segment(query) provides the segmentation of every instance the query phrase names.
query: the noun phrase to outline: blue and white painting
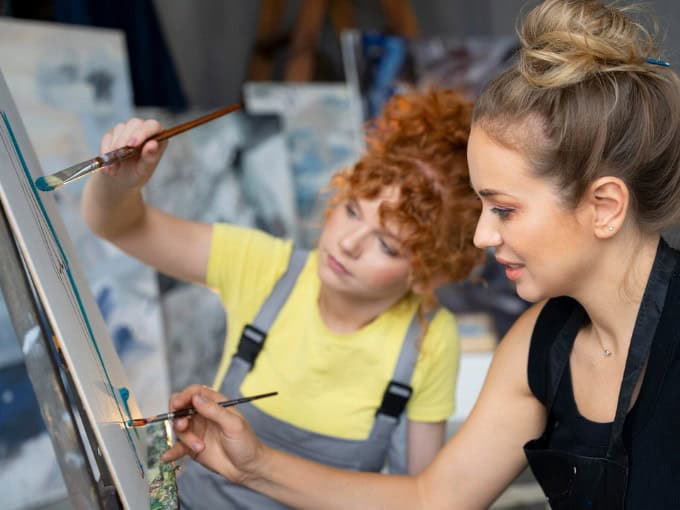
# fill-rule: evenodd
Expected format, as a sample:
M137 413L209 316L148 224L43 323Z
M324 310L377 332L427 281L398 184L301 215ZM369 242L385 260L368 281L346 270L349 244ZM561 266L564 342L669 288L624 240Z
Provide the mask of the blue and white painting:
M280 117L293 178L300 234L299 241L302 246L311 247L316 244L325 208L325 201L321 192L326 188L333 173L355 163L363 144L358 100L350 89L343 84L254 83L244 85L244 98L247 111L252 114L277 113Z

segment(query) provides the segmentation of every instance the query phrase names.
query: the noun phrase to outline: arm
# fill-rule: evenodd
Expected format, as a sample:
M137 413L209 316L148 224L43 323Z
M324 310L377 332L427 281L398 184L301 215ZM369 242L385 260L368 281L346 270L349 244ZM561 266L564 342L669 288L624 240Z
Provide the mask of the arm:
M446 422L442 421L430 423L409 420L408 427L408 474L415 475L423 471L433 460L444 444L446 429Z
M366 473L347 472L324 466L268 448L257 440L241 415L232 408L224 409L213 404L224 397L204 387L191 387L172 398L171 408L186 407L193 404L201 415L175 421L175 429L180 441L163 455L163 460L171 461L189 453L199 462L228 478L297 508L360 509L369 507L399 509L487 508L520 472L526 463L522 447L525 442L539 435L545 425L545 408L531 395L527 379L527 362L530 336L541 304L525 312L498 347L478 401L465 424L424 472L414 477L400 477Z
M140 156L103 169L89 178L84 190L81 209L85 222L95 234L110 241L125 252L160 271L177 278L203 284L205 279L211 240L211 225L189 221L166 214L146 204L143 199L142 188L152 175L165 148L165 143L160 145L155 141L149 141L144 146ZM100 149L102 153L127 145L136 146L161 129L158 121L133 119L125 124L120 124L103 136Z

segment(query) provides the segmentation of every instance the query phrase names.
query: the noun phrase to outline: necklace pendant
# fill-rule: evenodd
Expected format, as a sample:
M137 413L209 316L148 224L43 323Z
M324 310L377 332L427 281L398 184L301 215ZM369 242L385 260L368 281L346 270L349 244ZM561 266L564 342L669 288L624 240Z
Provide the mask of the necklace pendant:
M606 349L604 349L604 356L607 357L611 357L612 353L610 350Z

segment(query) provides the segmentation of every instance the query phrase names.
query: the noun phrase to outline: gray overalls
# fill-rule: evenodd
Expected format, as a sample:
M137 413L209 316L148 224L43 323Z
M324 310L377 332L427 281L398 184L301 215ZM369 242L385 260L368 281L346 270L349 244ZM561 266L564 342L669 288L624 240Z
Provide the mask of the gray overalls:
M392 379L386 389L369 436L366 440L349 440L317 433L297 427L266 414L251 404L240 405L238 409L244 415L259 438L270 447L339 468L358 471L380 471L387 461L392 473L406 473L406 420L404 409L412 391L410 382L418 354L416 345L421 329L415 313L407 330ZM231 398L241 397L240 386L253 365L262 347L268 331L293 288L307 258L307 252L294 250L287 269L277 283L252 323L244 327L236 353L233 357L220 390ZM284 509L286 506L249 489L232 483L195 462L188 462L178 478L179 495L182 509L240 509L255 510Z

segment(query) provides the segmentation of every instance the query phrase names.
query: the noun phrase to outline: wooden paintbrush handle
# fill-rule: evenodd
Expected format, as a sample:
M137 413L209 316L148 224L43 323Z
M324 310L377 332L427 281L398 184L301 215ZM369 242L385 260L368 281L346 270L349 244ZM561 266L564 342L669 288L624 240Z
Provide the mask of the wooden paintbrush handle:
M232 112L241 108L241 104L235 104L220 109L187 122L162 131L151 137L146 141L152 140L163 141L171 137L200 125Z
M236 104L228 106L215 111L192 120L164 130L150 137L137 147L124 146L97 157L101 167L125 160L140 153L142 148L145 143L151 140L155 140L159 142L165 141L171 137L203 124L241 108L241 104Z

